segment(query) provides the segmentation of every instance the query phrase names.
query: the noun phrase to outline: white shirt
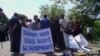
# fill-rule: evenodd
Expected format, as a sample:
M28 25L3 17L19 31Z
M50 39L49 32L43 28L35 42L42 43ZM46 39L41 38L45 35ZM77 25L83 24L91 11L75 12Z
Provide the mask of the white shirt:
M59 24L63 26L65 29L67 25L67 21L64 19L60 19L59 22ZM60 25L60 31L62 31L63 33L64 30Z
M87 33L91 33L92 29L91 27L87 27Z

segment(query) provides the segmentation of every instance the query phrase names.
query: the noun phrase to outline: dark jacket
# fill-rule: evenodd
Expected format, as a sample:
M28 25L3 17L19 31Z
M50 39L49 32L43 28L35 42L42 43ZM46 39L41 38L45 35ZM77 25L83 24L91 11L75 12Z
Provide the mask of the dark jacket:
M12 18L9 22L9 28L12 29L16 23L16 28L10 33L11 45L11 52L15 52L19 53L20 48L20 44L21 34L21 25L17 17L12 17Z
M50 21L47 19L43 20L40 21L41 27L41 29L49 28L50 26Z

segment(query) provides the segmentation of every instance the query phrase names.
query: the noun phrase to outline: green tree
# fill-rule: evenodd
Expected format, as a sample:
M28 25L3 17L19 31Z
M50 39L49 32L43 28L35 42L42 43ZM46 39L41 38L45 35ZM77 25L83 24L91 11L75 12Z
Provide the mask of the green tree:
M97 19L98 14L100 14L100 0L69 0L74 4L75 4L77 9L79 9L81 13L86 14L94 19Z
M71 17L77 17L80 18L80 19L86 25L86 24L89 24L93 26L95 25L94 22L96 21L92 19L99 19L97 17L100 14L100 0L68 0L68 1L71 1L75 6L75 7L71 9L69 14L71 14L69 15L69 18L73 19ZM75 19L75 18L74 19ZM77 18L76 18L77 19Z
M61 7L63 6L59 6L56 4L54 4L50 6L46 5L43 6L43 4L40 8L40 10L41 16L45 14L46 14L50 17L49 18L53 17L53 18L58 15L65 14L65 10Z
M42 5L40 8L40 13L42 17L44 14L49 14L50 6L48 5Z
M90 19L92 18L90 17L86 14L82 14L80 11L79 9L78 11L78 9L74 7L75 8L70 9L68 14L68 18L73 21L74 20L80 20L81 24L85 26L89 25L94 26L95 20L94 19Z

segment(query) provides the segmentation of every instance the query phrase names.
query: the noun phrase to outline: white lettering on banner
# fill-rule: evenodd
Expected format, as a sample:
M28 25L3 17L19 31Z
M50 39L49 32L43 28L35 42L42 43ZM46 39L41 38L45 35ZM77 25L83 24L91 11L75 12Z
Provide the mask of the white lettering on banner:
M50 28L45 29L36 31L33 31L33 30L22 27L21 38L20 52L20 53L24 54L25 53L39 53L52 52L54 51L53 43L51 33Z

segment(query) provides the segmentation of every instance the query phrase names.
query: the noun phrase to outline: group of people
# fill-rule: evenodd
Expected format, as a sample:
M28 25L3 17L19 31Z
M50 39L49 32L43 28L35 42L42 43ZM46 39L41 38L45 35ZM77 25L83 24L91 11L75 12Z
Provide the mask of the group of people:
M34 22L29 21L26 16L21 14L15 13L14 14L12 18L11 18L8 25L9 25L9 29L8 33L10 34L11 42L11 51L15 53L17 56L20 51L20 47L21 33L21 28L24 27L34 30L39 30L49 28L51 28L52 37L54 45L54 47L57 47L64 50L65 48L63 36L63 34L60 30L60 28L59 19L56 15L55 20L51 21L49 20L47 15L45 15L43 16L43 20L40 20L37 15L33 15L35 16L33 18Z
M19 54L20 50L20 46L21 36L21 28L24 27L34 30L39 30L49 28L51 29L52 37L55 51L57 47L58 48L60 49L58 50L65 50L66 49L64 39L64 33L69 34L75 36L79 34L80 32L81 34L82 27L79 25L81 25L79 20L72 22L73 21L68 22L64 19L64 15L63 14L61 15L49 18L48 19L48 15L44 14L46 15L43 15L43 17L41 21L40 18L36 15L34 15L33 20L33 22L30 18L29 20L28 17L22 14L14 13L14 14L10 20L9 21L7 25L8 25L8 29L7 32L8 32L10 36L11 46L11 52L15 53L14 54L13 56L24 56L24 54ZM48 20L51 19L53 20Z

